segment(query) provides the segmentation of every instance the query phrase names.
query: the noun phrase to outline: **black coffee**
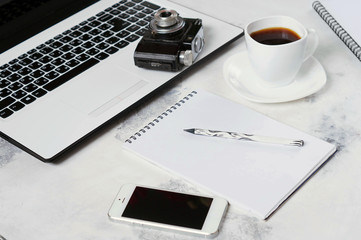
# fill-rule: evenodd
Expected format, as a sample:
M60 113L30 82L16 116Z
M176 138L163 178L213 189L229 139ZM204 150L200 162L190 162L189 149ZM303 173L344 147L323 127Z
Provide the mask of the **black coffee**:
M275 45L286 44L300 39L301 38L297 33L290 29L281 27L275 27L271 28L268 28L260 30L257 31L250 34L251 37L258 42L263 44L270 45Z

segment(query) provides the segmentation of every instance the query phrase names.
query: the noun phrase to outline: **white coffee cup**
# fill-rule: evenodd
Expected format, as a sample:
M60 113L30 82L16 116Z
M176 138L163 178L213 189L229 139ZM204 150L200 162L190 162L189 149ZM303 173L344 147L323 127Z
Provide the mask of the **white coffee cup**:
M284 86L290 83L294 80L304 61L306 61L315 51L318 45L318 37L314 29L306 29L304 26L294 19L286 16L271 16L254 21L248 24L245 29L245 37L249 59L254 70L259 76L261 80L261 83L268 87L275 87ZM292 42L284 44L270 45L261 43L252 38L251 34L260 30L267 29L270 28L286 28L291 30L296 33L301 38Z

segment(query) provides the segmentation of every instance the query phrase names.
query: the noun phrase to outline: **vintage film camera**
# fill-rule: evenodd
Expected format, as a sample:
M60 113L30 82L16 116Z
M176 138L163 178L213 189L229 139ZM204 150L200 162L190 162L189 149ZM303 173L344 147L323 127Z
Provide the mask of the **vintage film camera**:
M175 10L163 9L156 13L150 23L149 27L140 41L134 53L134 61L137 66L150 69L170 71L179 71L185 66L190 66L194 62L198 55L202 51L204 44L204 39L203 28L201 19L193 19L181 18Z

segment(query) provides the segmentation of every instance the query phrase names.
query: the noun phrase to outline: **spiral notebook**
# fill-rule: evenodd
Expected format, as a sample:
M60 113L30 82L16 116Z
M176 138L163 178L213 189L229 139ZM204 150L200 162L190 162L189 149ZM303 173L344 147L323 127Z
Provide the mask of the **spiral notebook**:
M354 0L324 0L313 2L312 6L320 16L346 45L354 54L361 62L361 28L360 30L361 16L360 12L361 6L361 2Z
M178 102L171 106L124 142L123 147L144 158L150 162L208 190L216 195L222 196L235 206L250 210L257 214L265 220L324 163L336 150L335 146L261 114L246 107L221 97L205 91L193 91ZM302 139L306 142L303 147L288 146L260 143L229 139L199 136L185 132L184 129L197 127L211 129L233 131L298 139Z

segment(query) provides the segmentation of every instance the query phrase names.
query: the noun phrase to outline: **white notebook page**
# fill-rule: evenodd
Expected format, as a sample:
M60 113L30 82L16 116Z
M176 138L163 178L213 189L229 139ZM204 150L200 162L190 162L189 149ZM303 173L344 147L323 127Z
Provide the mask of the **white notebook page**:
M361 6L361 1L357 0L321 0L320 2L333 17L360 46L361 44L361 30L360 26L361 20L361 12L360 14Z
M267 218L271 214L325 161L336 151L335 146L276 121L234 102L207 92L198 91L182 103L175 105L177 109L171 108L172 112L167 111L167 116L162 113L162 118L150 124L136 135L123 145L125 149L130 150L157 165L207 189L215 194L226 198L231 204L251 210L263 218ZM249 133L298 139L302 139L306 142L303 147L288 146L250 142L238 140L199 136L182 131L188 128L201 128Z

